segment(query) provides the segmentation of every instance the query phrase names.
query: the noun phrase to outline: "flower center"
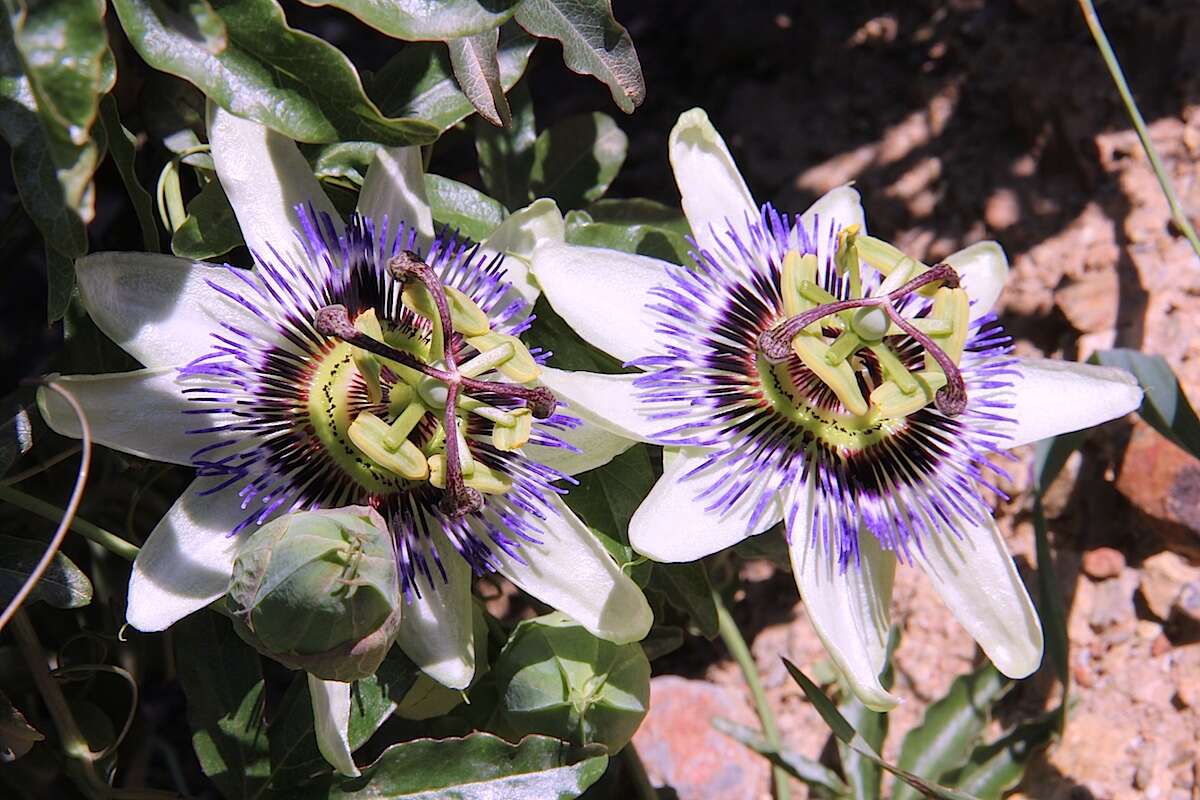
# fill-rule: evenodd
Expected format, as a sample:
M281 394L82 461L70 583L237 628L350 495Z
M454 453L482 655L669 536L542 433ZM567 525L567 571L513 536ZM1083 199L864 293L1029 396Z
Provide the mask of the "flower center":
M961 414L967 406L966 385L958 366L967 336L969 300L953 268L944 263L929 267L919 263L884 241L859 235L854 225L840 232L834 258L842 297L838 297L817 283L818 256L788 250L782 264L781 291L786 318L758 335L758 371L770 403L830 444L857 449L879 442L905 418L932 403L942 414L952 417ZM801 382L815 380L838 400L843 411L815 408L799 399L811 394ZM865 291L861 271L863 261L885 277L870 295ZM904 315L905 306L915 306L918 314ZM927 299L925 303L913 304L914 294Z
M307 407L317 435L341 468L369 492L382 494L426 481L444 492L440 508L454 519L482 509L484 494L505 494L513 486L510 478L473 457L466 435L472 415L488 423L493 448L515 452L529 440L533 419L551 417L558 404L553 394L544 388L519 385L537 379L538 364L517 337L492 331L489 318L469 296L441 283L433 270L413 253L405 252L388 262L388 273L403 286L402 303L430 323L429 337L415 336L378 319L372 308L352 320L344 305L327 305L316 314L315 327L322 335L339 340L313 375ZM516 383L481 380L476 376L495 369ZM464 345L477 354L459 365L458 349ZM352 390L360 384L365 401Z

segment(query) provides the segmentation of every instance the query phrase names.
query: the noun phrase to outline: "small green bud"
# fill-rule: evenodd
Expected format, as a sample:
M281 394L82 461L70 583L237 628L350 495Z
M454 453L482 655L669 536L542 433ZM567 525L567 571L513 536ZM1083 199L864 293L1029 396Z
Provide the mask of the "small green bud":
M288 514L259 528L239 547L226 600L239 635L259 651L291 667L303 669L325 680L349 681L373 674L394 640L399 625L401 602L393 540L379 514L366 506Z
M639 644L618 645L597 638L560 612L521 622L498 657L493 673L502 696L499 714L502 734L516 738L532 733L551 735L581 745L595 742L603 744L612 752L618 752L632 737L648 710L651 667Z

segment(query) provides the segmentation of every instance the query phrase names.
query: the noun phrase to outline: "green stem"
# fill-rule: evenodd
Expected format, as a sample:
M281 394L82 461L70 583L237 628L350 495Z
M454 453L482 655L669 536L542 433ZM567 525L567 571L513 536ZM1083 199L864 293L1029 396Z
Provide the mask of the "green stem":
M70 529L119 556L130 561L134 560L139 550L137 546L104 529L76 516L71 522ZM59 522L65 513L63 509L8 486L0 486L0 499L53 522Z
M636 800L657 800L658 794L651 783L639 754L631 740L621 751L621 755L624 760L630 783L635 791L634 796Z
M1197 256L1200 257L1200 239L1184 212L1156 149L1151 140L1143 118L1133 97L1118 60L1112 48L1091 0L1078 0L1082 13L1125 106L1127 112L1169 205L1173 222L1188 240Z
M781 737L753 657L747 644L718 591L714 586L711 591L719 622L719 635L740 669L753 698L764 736L769 744L777 751L782 748ZM777 766L773 768L774 795L777 800L786 800L790 797L789 778L785 770Z

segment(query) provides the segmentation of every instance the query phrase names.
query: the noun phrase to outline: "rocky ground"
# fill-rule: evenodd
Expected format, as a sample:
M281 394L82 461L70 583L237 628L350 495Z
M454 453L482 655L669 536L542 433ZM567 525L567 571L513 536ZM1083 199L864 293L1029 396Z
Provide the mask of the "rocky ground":
M703 104L726 136L757 197L797 211L816 195L849 179L859 182L872 229L931 261L979 238L998 238L1010 253L1014 275L1002 299L1003 315L1022 352L1083 360L1098 348L1131 347L1166 356L1195 405L1200 401L1200 261L1171 226L1165 201L1073 2L1023 0L1008 2L802 4L766 3L740 14L722 4L615 4L643 54L650 97L639 113L621 123L631 135L630 165L615 189L673 200L663 155L665 132L681 109ZM1045 503L1071 640L1072 707L1065 736L1034 762L1017 797L1044 799L1200 798L1200 464L1142 423L1127 418L1094 433L1053 487ZM636 740L656 784L672 786L681 800L767 796L767 765L704 724L714 714L753 724L754 716L740 674L718 645L689 644L692 665L655 677L652 712ZM1100 9L1184 206L1193 220L1200 220L1200 8L1186 2L1103 3ZM811 669L824 657L788 577L762 561L743 565L744 596L734 612L748 634L789 747L815 758L828 746L828 729L781 669L780 653ZM898 693L906 700L893 714L884 756L896 756L900 740L956 676L970 670L980 657L971 639L953 622L921 575L901 568L893 611L904 636L896 656ZM1025 575L1033 584L1028 452L1023 452L998 517ZM1057 704L1058 690L1048 679L1026 683L1017 692L1023 708Z

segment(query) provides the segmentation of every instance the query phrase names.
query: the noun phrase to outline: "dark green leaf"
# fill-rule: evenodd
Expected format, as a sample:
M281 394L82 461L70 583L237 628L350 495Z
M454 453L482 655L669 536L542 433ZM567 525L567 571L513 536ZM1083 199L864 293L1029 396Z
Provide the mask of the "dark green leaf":
M237 636L228 620L215 612L204 610L187 617L174 625L176 658L180 682L187 698L188 720L193 732L192 743L202 768L227 798L256 798L265 787L270 767L267 736L263 716L263 678L258 654Z
M645 98L645 85L639 61L629 34L613 17L610 0L524 0L516 10L516 21L529 32L539 37L556 39L562 44L564 61L569 68L580 74L590 74L608 85L614 101L624 112L631 113Z
M116 100L110 95L106 95L101 102L101 112L110 154L119 172L137 216L142 233L144 250L158 253L160 245L153 200L138 178L136 171L135 137L121 124Z
M73 259L87 251L85 225L93 215L92 176L104 149L102 129L94 129L100 96L111 88L115 74L102 19L104 6L88 0L48 0L34 4L5 3L0 29L0 96L4 101L4 112L0 114L0 136L9 143L14 181L22 203L46 242L49 285L48 314L53 321L64 314L74 282Z
M550 196L564 209L580 208L602 196L618 173L626 156L627 138L610 116L599 113L589 113L568 118L539 134L534 145L534 154L530 177L530 185L534 196Z
M853 741L856 734L854 729L837 708L818 686L793 664L786 656L783 661L787 670L793 679L799 686L838 739L849 744Z
M1035 494L1033 510L1038 591L1038 609L1044 630L1048 660L1054 667L1056 674L1063 686L1063 696L1060 700L1060 724L1064 724L1070 687L1069 644L1066 621L1066 612L1061 595L1048 540L1047 529L1040 494Z
M327 142L347 140L375 141L392 146L428 143L437 137L439 130L420 118L386 118L365 94L357 73L345 55L318 37L289 27L280 6L273 0L171 0L114 0L114 7L125 30L140 55L154 67L186 79L227 110L265 125L299 142Z
M357 778L325 778L291 796L300 799L340 800L389 798L387 800L449 798L457 800L480 800L505 797L551 800L577 797L602 775L609 759L600 746L574 747L549 737L529 736L514 745L488 733L476 733L464 738L439 740L421 739L391 746Z
M704 637L714 639L719 633L718 617L710 582L703 562L679 564L655 564L647 588L661 591L668 603L687 616Z
M444 40L473 35L496 28L512 16L512 8L519 0L439 0L435 4L425 0L304 0L308 5L319 6L329 5L349 12L367 24L395 38L412 41Z
M213 178L207 182L200 191L187 205L187 215L182 224L173 234L171 244L172 251L176 256L201 260L213 258L224 254L243 243L242 235L231 206L219 182Z
M565 498L568 505L593 528L598 528L625 541L629 520L656 480L655 471L647 448L636 446L617 456L607 464L578 476L579 485L572 488Z
M533 161L533 146L537 138L533 106L526 83L518 83L508 94L512 117L510 127L502 129L488 124L480 118L475 127L475 142L480 174L486 190L512 211L527 205L532 198L529 188L529 177Z
M33 447L32 426L28 412L17 395L12 395L0 401L0 434L0 475L6 473L17 458L26 453Z
M28 597L28 601L42 601L54 607L62 609L83 607L91 602L93 591L91 583L85 574L64 554L57 552L51 561L49 566ZM45 552L48 542L5 536L0 536L0 607L6 605L16 594L31 574Z
M672 625L655 625L648 634L640 643L648 660L652 661L677 650L684 644L685 632L679 627Z
M927 709L921 724L908 733L902 744L898 766L931 781L940 781L944 775L965 765L990 718L991 709L1014 684L1001 674L989 662L973 672L955 679L947 693ZM920 795L908 786L897 786L892 800L912 800Z
M548 362L550 366L568 370L580 370L612 374L625 372L621 362L582 340L553 309L543 295L536 301L534 310L535 320L528 340L553 353Z
M566 216L566 240L572 244L606 248L651 257L681 265L687 263L689 247L684 237L667 230L648 225L604 223L595 223L587 212L571 211Z
M1162 435L1170 439L1196 457L1200 459L1200 420L1190 403L1171 367L1162 356L1143 353L1127 349L1115 349L1096 353L1090 360L1103 365L1121 367L1133 373L1145 392L1144 398L1139 414Z
M506 127L511 124L511 112L501 84L500 71L498 60L498 30L492 30L447 41L453 71L460 89L468 98L481 117L496 126Z
M1056 714L1052 713L1033 721L1020 724L1014 729L994 742L977 747L971 754L967 764L947 777L947 782L952 784L961 791L968 792L981 800L999 800L1020 782L1031 759L1051 742L1057 729Z
M1090 429L1084 429L1041 440L1035 443L1035 459L1034 472L1038 492L1045 492L1057 476L1071 454L1079 448L1090 433Z
M876 800L880 797L882 773L880 766L874 760L859 753L840 739L837 744L844 775L849 784L853 800ZM848 691L839 709L847 720L876 754L881 751L888 728L888 713L870 710ZM894 682L892 656L899 641L899 629L893 626L889 634L885 661L886 665L880 677L881 686L890 690Z
M756 731L723 718L717 717L712 720L712 727L770 760L772 764L781 767L794 777L808 785L819 787L836 794L845 794L850 790L843 780L832 770L816 761L784 748L780 749L775 748Z
M0 691L0 763L9 763L26 754L36 742L44 740L44 736L27 722L23 714L13 706L5 694Z
M152 139L162 142L164 147L176 154L201 146L205 132L206 101L204 95L192 84L161 72L148 70L139 100L140 117Z
M504 209L499 203L468 185L436 175L426 174L425 179L426 191L433 218L439 226L447 226L476 241L484 241L504 220Z
M406 47L370 80L369 93L383 111L392 115L418 118L433 124L440 133L474 113L475 109L468 98L458 87L447 50L441 43L416 43ZM501 32L498 51L501 87L507 92L523 74L536 41L517 28L507 26Z

